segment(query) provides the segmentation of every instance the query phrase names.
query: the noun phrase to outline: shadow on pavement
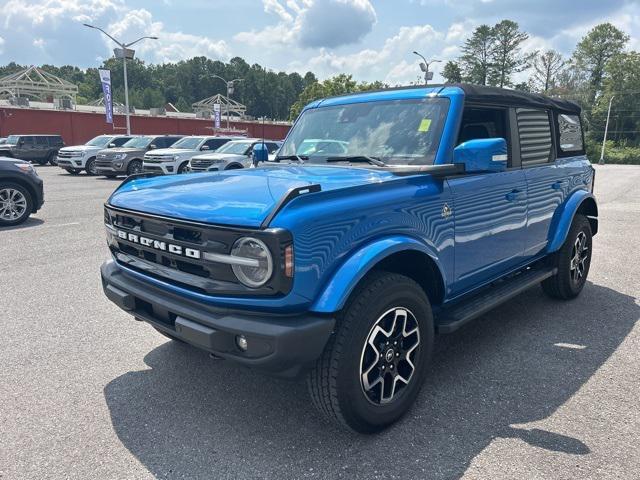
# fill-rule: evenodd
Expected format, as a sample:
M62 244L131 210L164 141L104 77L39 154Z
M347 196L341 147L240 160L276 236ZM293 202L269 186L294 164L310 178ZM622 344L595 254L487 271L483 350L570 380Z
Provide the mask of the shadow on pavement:
M170 341L145 355L148 370L127 373L112 381L103 389L115 431L126 448L154 475L161 478L300 478L307 475L319 478L460 478L474 458L496 438L516 438L536 447L577 456L589 453L590 447L579 439L535 428L520 428L512 426L546 419L575 394L620 345L640 316L640 309L634 298L589 282L580 298L570 302L556 302L545 297L538 288L531 290L453 335L439 337L430 372L416 405L399 424L376 436L365 437L339 430L320 421L309 401L304 383L275 380L221 361L212 361L205 353Z
M31 216L22 223L18 225L7 227L0 227L0 231L5 231L25 229L35 227L41 225L45 223L41 218L38 218Z

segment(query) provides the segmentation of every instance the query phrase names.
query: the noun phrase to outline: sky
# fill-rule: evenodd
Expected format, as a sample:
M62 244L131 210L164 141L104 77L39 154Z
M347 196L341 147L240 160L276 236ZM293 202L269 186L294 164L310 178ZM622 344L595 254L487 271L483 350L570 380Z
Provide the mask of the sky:
M434 64L435 81L441 79L439 72L446 60L458 58L463 40L481 23L493 24L506 18L516 21L531 36L524 45L526 52L553 48L569 56L582 36L596 24L607 21L626 31L632 37L628 48L640 50L640 0L278 0L0 0L0 63L75 65L82 68L95 67L112 54L113 43L97 31L84 27L82 23L90 23L103 28L121 41L130 42L144 35L158 36L159 40L145 40L135 46L137 57L149 63L171 62L202 55L224 61L238 55L251 64L258 63L272 70L304 73L311 70L321 79L340 73L349 73L361 81L382 80L392 85L414 82L419 79L418 57L412 54L415 49L429 59L438 59L444 62Z

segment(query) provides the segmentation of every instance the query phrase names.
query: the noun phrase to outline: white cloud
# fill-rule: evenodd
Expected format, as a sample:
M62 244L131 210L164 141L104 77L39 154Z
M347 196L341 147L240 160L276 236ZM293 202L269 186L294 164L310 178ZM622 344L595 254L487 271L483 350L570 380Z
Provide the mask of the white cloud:
M22 0L9 0L2 9L6 29L16 21L28 20L34 26L42 25L48 23L55 23L68 18L87 22L99 17L110 11L121 11L124 7L123 0L45 0L36 4Z
M43 49L45 45L45 42L43 38L34 38L33 42L32 43L34 47Z
M376 12L369 0L285 0L263 0L264 11L278 16L278 23L270 25L259 31L254 30L242 32L235 35L234 40L254 46L261 45L292 45L304 48L332 48L355 43L359 41L370 32L377 21Z
M213 40L207 37L178 32L170 32L162 22L154 21L151 13L145 9L129 10L126 16L121 20L110 24L106 30L113 36L121 41L128 42L143 36L157 36L159 40L144 40L132 47L138 52L138 56L146 58L153 62L172 62L197 56L205 56L216 59L227 60L230 56L228 46L224 40ZM111 50L114 46L110 39L105 38L105 42Z

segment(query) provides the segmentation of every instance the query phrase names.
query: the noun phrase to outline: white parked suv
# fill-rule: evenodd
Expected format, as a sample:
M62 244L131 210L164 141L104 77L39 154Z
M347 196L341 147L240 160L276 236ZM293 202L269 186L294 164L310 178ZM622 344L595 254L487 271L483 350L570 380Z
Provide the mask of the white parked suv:
M192 157L205 152L213 152L223 145L238 137L216 136L188 136L182 138L169 148L151 150L144 155L143 166L143 171L146 172L162 174L180 174L185 172Z
M243 138L227 143L215 152L194 156L191 160L189 167L190 172L217 171L245 168L250 166L253 147L257 144L262 143L263 139L253 138ZM269 159L274 160L276 151L280 148L282 142L270 140L263 140L268 151Z
M78 174L84 169L88 175L96 175L96 154L101 150L109 148L119 147L132 138L131 136L113 135L101 135L94 138L83 145L79 145L60 148L57 155L57 165L72 174Z

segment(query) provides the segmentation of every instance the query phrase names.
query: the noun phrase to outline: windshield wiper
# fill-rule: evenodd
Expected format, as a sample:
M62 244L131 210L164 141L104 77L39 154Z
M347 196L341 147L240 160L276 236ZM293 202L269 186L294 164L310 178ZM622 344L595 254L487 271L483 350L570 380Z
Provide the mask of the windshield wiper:
M329 157L325 160L328 162L338 162L342 161L355 162L367 162L374 165L379 166L386 166L385 162L376 157L369 156L365 155L355 155L351 156L343 156Z
M289 155L285 156L279 156L274 159L275 162L278 162L282 160L295 160L299 162L300 163L304 163L307 159L308 161L309 157L304 155Z

